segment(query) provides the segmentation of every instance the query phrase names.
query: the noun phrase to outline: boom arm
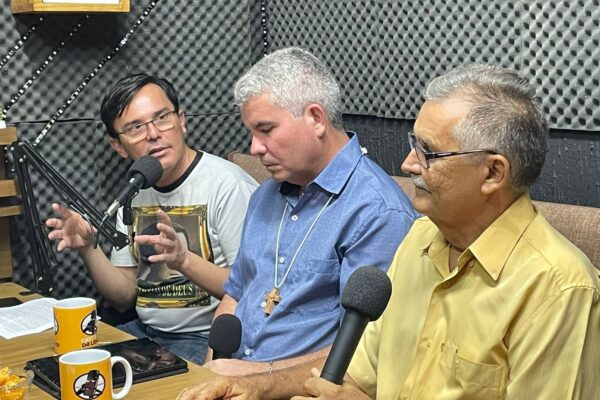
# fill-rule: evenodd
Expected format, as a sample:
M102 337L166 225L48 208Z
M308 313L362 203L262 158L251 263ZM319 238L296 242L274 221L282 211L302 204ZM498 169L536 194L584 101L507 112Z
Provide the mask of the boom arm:
M37 290L46 295L54 289L53 276L57 266L56 257L45 231L45 226L40 219L28 168L30 164L56 190L66 205L83 216L97 231L105 236L115 248L121 249L130 243L129 236L116 230L114 226L106 221L100 213L84 198L49 164L43 158L29 142L22 140L17 140L10 145L9 150L13 156L15 169L22 197L23 211L27 226L29 238L32 245L32 253Z

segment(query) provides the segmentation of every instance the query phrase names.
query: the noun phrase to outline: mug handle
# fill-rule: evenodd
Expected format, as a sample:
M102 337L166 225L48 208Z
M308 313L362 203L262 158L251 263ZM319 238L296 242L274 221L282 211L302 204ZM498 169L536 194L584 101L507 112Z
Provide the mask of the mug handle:
M114 392L112 386L111 388L112 394L112 398L116 400L121 399L127 395L132 385L132 371L131 367L129 363L125 358L118 356L112 356L111 359L111 369L117 362L123 365L125 369L125 377L126 375L125 383L122 389L117 393Z

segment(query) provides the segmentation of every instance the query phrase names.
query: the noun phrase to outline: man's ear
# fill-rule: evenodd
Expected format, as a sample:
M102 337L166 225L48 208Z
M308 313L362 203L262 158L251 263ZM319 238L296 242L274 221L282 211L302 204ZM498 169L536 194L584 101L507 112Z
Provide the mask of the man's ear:
M129 156L123 145L118 138L110 138L110 144L111 146L120 156L124 158L128 158Z
M179 110L177 114L178 114L180 127L181 130L184 135L187 133L186 123L186 119L185 114L183 110Z
M306 108L304 112L304 117L310 125L314 128L316 133L319 138L323 136L326 130L328 122L327 115L323 107L319 104L315 103L310 103Z
M484 178L481 190L484 195L489 195L496 191L512 186L510 164L508 160L505 156L498 154L491 155L488 155L484 161L485 168L483 172L484 174Z

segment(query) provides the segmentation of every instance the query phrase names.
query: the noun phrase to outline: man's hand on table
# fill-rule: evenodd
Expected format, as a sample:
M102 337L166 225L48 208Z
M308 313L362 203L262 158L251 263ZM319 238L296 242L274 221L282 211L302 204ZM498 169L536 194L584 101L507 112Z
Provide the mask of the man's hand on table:
M220 398L238 400L260 400L261 396L251 382L243 378L230 378L222 376L218 376L210 381L197 385L186 388L178 395L177 400L211 400Z

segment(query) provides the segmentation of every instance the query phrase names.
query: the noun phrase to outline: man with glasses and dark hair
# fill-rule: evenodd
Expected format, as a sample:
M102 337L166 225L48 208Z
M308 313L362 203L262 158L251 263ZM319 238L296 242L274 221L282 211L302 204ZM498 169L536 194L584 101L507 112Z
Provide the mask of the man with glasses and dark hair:
M126 76L114 85L102 102L101 117L107 129L111 146L121 157L134 159L147 155L158 158L164 172L155 186L141 191L132 202L133 226L124 226L121 209L117 219L117 229L137 235L131 247L112 252L110 261L99 248L93 248L93 229L80 215L57 204L52 207L61 217L47 220L47 225L53 229L48 238L59 240L58 251L76 247L85 262L99 292L117 309L123 311L135 306L139 318L118 327L138 337L150 337L186 359L201 364L206 354L208 333L218 301L223 295L223 283L237 254L243 221L250 196L258 184L236 165L213 155L189 148L185 143L186 121L174 88L168 80L144 74Z
M179 400L211 399L224 395L229 399L285 399L295 394L323 399L590 399L598 397L600 345L600 284L595 268L582 252L555 230L533 206L528 190L540 173L545 157L548 130L540 105L535 101L533 89L515 72L497 67L476 65L461 67L431 81L410 138L412 149L401 168L413 178L417 190L412 205L426 216L417 220L399 247L389 272L393 287L391 299L381 319L367 325L342 386L318 378L323 360L268 374L234 380L222 377L182 392Z

